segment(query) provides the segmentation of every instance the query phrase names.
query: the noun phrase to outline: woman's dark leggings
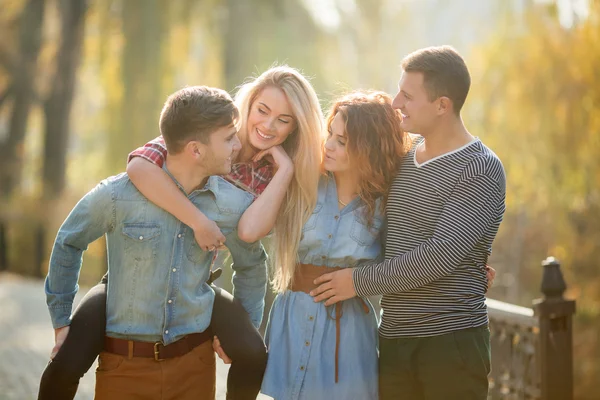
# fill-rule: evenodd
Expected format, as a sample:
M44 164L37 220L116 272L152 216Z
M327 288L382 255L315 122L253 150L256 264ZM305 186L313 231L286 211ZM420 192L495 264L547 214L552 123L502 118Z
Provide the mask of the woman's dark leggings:
M41 379L38 400L61 400L74 398L80 379L92 365L98 355L103 349L106 321L106 283L102 282L90 290L82 300L73 315L68 336L55 357L46 367ZM262 382L267 360L266 348L259 332L251 323L249 316L239 301L226 291L213 286L215 295L211 324L212 333L218 337L225 352L232 360L227 381L227 400L256 399Z

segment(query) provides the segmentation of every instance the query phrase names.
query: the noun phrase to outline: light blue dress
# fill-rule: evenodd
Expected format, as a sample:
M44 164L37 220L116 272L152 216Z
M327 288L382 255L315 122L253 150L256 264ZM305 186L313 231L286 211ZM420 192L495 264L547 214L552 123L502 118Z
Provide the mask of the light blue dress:
M261 391L277 400L317 400L356 399L365 400L378 398L378 385L377 318L369 301L367 314L360 298L343 301L340 334L338 383L335 383L335 360L336 322L330 316L336 315L334 306L326 307L321 303L315 303L307 293L287 291L277 295L271 310L265 338L268 349L268 362ZM365 206L357 197L343 209L339 210L335 180L331 177L324 177L320 180L317 205L304 227L299 250L299 262L305 264L347 267L361 265L377 258L381 251L380 231L383 224L383 217L379 212L375 217L372 229L366 227L362 215Z

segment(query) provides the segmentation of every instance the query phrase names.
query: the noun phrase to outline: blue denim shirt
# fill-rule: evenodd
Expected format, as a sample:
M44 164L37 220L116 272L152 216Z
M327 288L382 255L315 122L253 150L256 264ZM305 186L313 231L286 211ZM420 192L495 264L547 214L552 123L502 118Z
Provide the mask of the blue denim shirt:
M317 204L302 230L302 235L298 255L300 263L326 266L353 267L372 262L381 255L381 243L380 236L384 221L384 217L379 209L381 200L377 200L377 211L374 216L371 227L367 227L363 216L366 208L363 202L357 197L341 210L339 210L337 200L337 191L334 178L330 174L320 179Z
M59 230L52 253L45 286L52 323L55 328L70 324L70 317L83 255L89 243L106 234L108 253L107 321L106 334L112 337L151 342L158 341L169 344L191 333L204 331L210 323L215 293L206 282L208 277L213 254L200 249L190 228L145 198L133 185L125 173L103 181L78 202ZM220 177L211 176L204 188L189 193L188 198L209 218L217 223L226 238L226 243L233 260L234 296L240 300L250 316L254 325L258 327L262 319L266 286L266 254L260 242L248 244L240 240L237 234L237 224L242 214L254 199L251 195L235 187Z

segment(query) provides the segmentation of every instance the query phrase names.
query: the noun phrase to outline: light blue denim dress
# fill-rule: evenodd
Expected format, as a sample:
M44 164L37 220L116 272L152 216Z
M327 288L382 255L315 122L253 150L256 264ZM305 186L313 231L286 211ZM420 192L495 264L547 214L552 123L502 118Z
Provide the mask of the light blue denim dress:
M336 335L335 307L326 307L321 303L315 303L307 293L287 291L277 295L271 310L265 338L268 348L268 363L261 391L277 400L359 399L365 400L378 398L378 383L377 318L371 305L367 300L368 314L361 299L355 298L343 302L340 323L339 364L338 383L335 383L335 357ZM372 228L367 228L362 216L365 206L358 197L339 211L335 179L325 176L320 179L317 205L304 227L299 250L299 263L333 267L351 267L367 263L379 257L381 250L380 232L383 224L383 214L376 214Z

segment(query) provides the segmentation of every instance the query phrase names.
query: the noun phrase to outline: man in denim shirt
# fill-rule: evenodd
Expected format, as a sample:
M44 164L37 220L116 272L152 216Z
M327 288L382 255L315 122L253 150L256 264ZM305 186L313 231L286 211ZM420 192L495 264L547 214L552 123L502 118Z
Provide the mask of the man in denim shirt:
M83 253L89 244L104 234L107 239L109 271L105 351L100 354L96 380L96 399L215 399L215 358L208 329L215 294L207 283L213 254L199 249L190 228L146 199L124 173L103 181L78 202L59 230L52 253L46 284L47 301L56 336L64 336L68 328ZM165 139L169 155L164 168L178 186L207 217L215 221L226 237L226 243L233 260L235 294L248 312L256 327L262 319L266 286L266 254L260 243L248 244L238 238L236 229L240 216L253 200L251 195L235 187L218 176L230 172L232 156L241 148L235 125L238 112L229 95L222 90L205 87L191 87L180 90L169 97L161 113L160 130Z

